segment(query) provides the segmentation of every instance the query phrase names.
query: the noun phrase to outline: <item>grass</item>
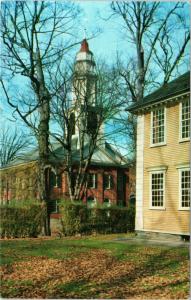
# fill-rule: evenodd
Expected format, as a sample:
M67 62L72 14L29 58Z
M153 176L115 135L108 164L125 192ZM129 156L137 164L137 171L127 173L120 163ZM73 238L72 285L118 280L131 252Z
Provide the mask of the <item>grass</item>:
M1 243L1 270L2 274L1 289L2 297L11 298L98 298L106 299L111 298L132 298L140 297L148 299L164 298L181 299L188 298L189 282L189 254L187 248L175 248L163 246L151 246L121 241L113 241L118 237L122 237L122 235L101 235L96 237L52 239L4 240Z

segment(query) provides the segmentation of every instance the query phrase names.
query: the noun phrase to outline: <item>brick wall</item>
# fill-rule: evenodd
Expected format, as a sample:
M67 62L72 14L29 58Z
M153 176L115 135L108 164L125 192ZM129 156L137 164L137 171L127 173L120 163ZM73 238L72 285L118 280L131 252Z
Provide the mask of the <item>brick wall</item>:
M135 178L129 174L129 170L111 167L91 167L89 170L90 173L97 173L97 184L96 188L87 189L86 193L83 198L83 201L86 202L87 198L91 196L96 198L98 203L102 204L106 198L110 200L112 204L117 204L120 199L126 206L128 203L129 196L133 188L132 182L134 182ZM0 189L1 199L4 201L14 199L33 199L38 198L38 190L37 192L38 183L37 164L33 163L22 165L6 169L1 171L1 191ZM51 199L65 199L69 198L67 179L66 174L62 172L61 176L62 180L61 181L62 183L60 187L51 187ZM104 175L112 175L112 187L109 189L104 189ZM119 174L123 179L123 186L122 190L119 190L118 179Z
M83 198L83 201L86 202L87 198L90 197L94 197L96 198L98 203L102 204L105 198L110 199L111 203L116 204L118 203L118 200L122 200L124 204L128 204L129 197L132 192L135 192L135 176L134 172L130 172L130 175L128 169L122 169L111 167L92 167L89 169L89 173L93 173L97 174L97 184L96 188L88 188ZM66 174L62 174L62 190L63 196L69 197L68 196L68 190ZM104 175L111 175L112 177L113 184L111 189L104 189ZM124 180L123 185L123 191L121 192L118 191L118 179L119 173L121 174Z

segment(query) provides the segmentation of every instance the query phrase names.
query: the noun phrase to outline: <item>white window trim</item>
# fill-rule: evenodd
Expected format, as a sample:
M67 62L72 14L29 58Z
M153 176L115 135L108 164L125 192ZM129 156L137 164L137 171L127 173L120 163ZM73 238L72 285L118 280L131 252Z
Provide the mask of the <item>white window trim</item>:
M190 141L190 137L184 138L182 138L182 100L179 104L179 143L186 142L186 141Z
M161 166L149 167L146 168L147 171L150 172L154 173L156 171L162 171L160 172L164 171L167 171L168 167L169 166L164 165L164 167L162 164Z
M166 145L166 134L167 130L166 125L166 107L162 106L164 107L158 107L152 110L151 113L150 129L150 146L151 148L159 146L163 146ZM153 145L153 141L152 143L153 139L153 112L161 108L164 108L164 142L158 143L154 143Z
M180 163L182 164L177 164L176 167L176 169L190 169L190 163Z
M55 201L55 210L50 213L52 214L58 214L59 212L59 207L58 200L52 200Z
M93 176L93 185L88 187L90 189L96 189L96 183L97 179L96 181L97 177L97 174L95 173L91 173L89 174Z
M112 175L110 174L106 174L104 175L109 177L108 184L109 182L108 187L105 187L106 190L110 190L112 187L111 180L112 182Z
M162 170L151 171L150 174L150 198L149 209L156 210L166 210L165 203L165 197L166 199L165 194L166 190L165 187L165 183L166 179L165 181L166 170L162 169ZM158 173L163 173L163 192L164 190L163 199L163 206L152 206L152 174L160 174Z
M182 166L184 167L180 167L178 168L179 174L179 205L178 210L183 211L190 211L190 207L182 207L182 192L181 183L182 175L182 171L188 171L191 169L188 167Z

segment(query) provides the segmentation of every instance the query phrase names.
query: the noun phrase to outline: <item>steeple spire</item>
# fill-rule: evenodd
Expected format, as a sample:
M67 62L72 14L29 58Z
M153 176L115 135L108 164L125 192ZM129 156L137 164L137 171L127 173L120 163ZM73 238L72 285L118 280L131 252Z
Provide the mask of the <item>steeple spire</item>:
M80 52L89 52L89 47L88 43L86 39L83 39L82 44L81 42L81 47Z

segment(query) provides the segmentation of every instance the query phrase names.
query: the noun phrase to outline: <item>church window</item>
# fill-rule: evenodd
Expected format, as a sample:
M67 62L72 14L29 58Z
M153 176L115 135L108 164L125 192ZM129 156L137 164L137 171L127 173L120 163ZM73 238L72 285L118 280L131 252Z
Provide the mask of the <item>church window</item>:
M98 123L97 116L96 112L92 111L88 111L87 118L87 132L91 134L95 134L97 129Z
M103 204L105 207L110 207L111 205L111 200L109 198L105 198Z
M113 185L113 176L109 174L105 174L104 177L104 188L107 189L112 189Z
M88 176L88 188L94 188L95 189L97 185L97 174L94 173L90 173Z
M95 197L91 196L89 198L88 196L87 202L87 206L90 208L92 208L96 206L97 201Z

